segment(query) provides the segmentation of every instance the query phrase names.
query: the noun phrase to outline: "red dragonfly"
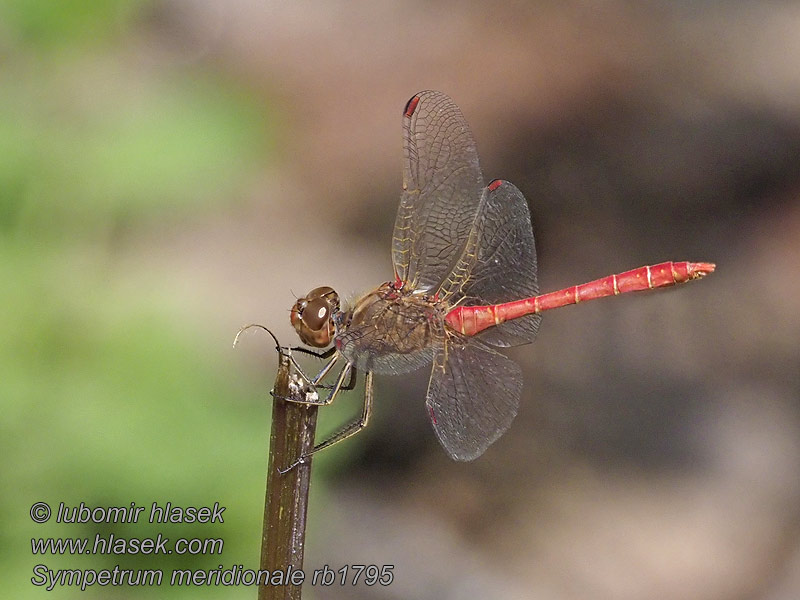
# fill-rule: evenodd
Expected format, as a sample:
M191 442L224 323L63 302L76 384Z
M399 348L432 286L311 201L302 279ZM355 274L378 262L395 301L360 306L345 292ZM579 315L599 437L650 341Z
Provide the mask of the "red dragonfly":
M318 445L291 466L303 463L311 454L355 434L367 425L373 400L373 373L399 375L432 363L426 403L433 427L444 449L453 459L467 461L478 457L507 430L517 413L522 387L521 367L495 349L533 342L543 311L622 293L666 287L700 278L714 271L714 263L668 262L639 268L538 296L536 251L528 206L521 192L510 182L496 179L485 186L473 137L460 109L445 93L424 90L410 99L403 110L404 154L403 189L392 240L393 279L344 307L332 287L319 287L296 301L291 311L291 322L304 344L317 348L333 347L321 354L301 348L296 349L330 360L315 378L303 376L305 393L289 400L322 405L330 404L342 389L352 389L357 369L366 372L364 405L361 417ZM340 360L345 363L332 385L320 384ZM317 388L329 388L327 398L319 399Z

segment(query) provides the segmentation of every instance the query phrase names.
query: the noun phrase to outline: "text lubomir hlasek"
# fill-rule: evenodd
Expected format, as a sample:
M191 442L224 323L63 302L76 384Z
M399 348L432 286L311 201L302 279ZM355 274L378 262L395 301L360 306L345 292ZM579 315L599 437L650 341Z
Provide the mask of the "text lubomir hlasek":
M58 508L56 522L61 523L137 523L147 508L131 502L129 506L103 507L93 507L87 506L82 502L77 506L70 507L61 502ZM151 523L223 523L223 512L227 509L216 501L213 506L191 507L174 506L170 501L163 505L153 502L149 511L147 521Z

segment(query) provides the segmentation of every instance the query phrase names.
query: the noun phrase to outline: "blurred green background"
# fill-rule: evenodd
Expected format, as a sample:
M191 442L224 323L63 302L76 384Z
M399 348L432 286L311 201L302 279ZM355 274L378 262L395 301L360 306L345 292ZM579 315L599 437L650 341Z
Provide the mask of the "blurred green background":
M227 210L237 203L255 168L272 159L276 126L269 106L241 81L213 65L177 60L167 64L151 58L142 37L155 10L152 2L26 1L0 3L0 271L2 305L0 366L2 489L3 596L37 597L45 592L30 585L32 565L42 563L51 568L175 568L257 563L268 425L267 378L237 376L231 345L235 328L221 345L194 306L187 306L175 282L121 264L125 248L145 230L170 227ZM33 526L24 508L38 501L66 505L115 506L162 504L227 506L224 525L55 525ZM92 537L97 532L136 537L223 537L223 557L31 556L29 537ZM220 596L219 589L182 590L163 588L97 588L85 593L87 597ZM85 596L69 587L52 593L57 598ZM244 587L226 592L230 597L254 596Z
M214 568L258 562L274 352L266 336L247 335L235 352L230 345L239 326L256 321L271 327L283 343L295 343L287 315L295 295L330 284L346 299L391 278L389 243L401 181L401 108L417 90L438 88L456 99L475 133L485 177L513 180L530 201L543 292L665 259L717 262L715 275L682 288L587 304L546 315L536 344L508 352L523 367L525 384L520 412L511 430L474 463L453 463L440 451L423 408L428 373L377 379L375 415L367 431L316 459L305 565L395 564L391 587L305 589L308 598L406 598L794 600L800 595L800 153L800 2L459 2L401 3L354 0L296 3L238 0L62 1L0 0L0 457L0 562L4 597L25 598L49 594L31 584L33 564L62 568ZM223 525L36 525L27 512L38 501L96 506L172 504L227 506ZM221 556L32 556L31 537L92 537L97 533L134 537L221 537L226 543ZM203 596L254 598L254 588L175 588L164 586L49 591L52 598ZM332 430L359 411L358 391L321 413L320 431Z

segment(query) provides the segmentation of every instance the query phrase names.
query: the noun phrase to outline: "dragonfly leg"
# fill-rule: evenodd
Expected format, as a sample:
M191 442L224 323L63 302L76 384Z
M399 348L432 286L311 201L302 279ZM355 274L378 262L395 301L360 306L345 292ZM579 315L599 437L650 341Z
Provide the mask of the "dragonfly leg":
M326 398L323 400L312 403L321 406L326 406L332 403L340 391L353 389L356 376L356 368L350 363L346 363L338 375L335 383L331 388ZM325 373L321 373L316 379L323 377L330 369L334 361L330 361L332 362L326 365L327 369L324 369ZM347 384L343 383L349 376L349 380Z
M280 471L281 474L285 474L297 466L304 463L314 454L324 449L332 446L354 435L364 429L368 424L372 409L373 399L373 373L367 370L365 378L365 387L364 402L361 415L358 419L342 428L322 442L314 446L312 450L302 456L286 468Z
M336 348L333 347L323 352L317 352L299 346L290 348L293 352L298 352L313 356L317 358L323 359L327 359L331 357L336 352Z
M285 352L296 372L292 374L292 380L290 383L290 391L292 392L289 397L281 397L281 399L288 401L305 404L329 404L332 399L327 402L319 402L316 393L316 388L333 389L337 385L322 385L318 383L332 370L341 355L335 352L332 359L326 363L316 376L310 377L305 373L300 365L295 359L292 353L292 349L286 348L281 348L281 352ZM274 390L270 390L270 394L275 397ZM352 389L352 387L345 387L345 389Z
M317 390L319 380L328 374L341 355L337 354L320 372L315 378L309 379L298 367L299 375L294 374L290 386L290 396L281 398L286 401L307 405L326 406L332 403L341 390L349 390L354 387L355 367L350 363L346 363L337 376L335 384L324 387L330 390L324 399L320 399ZM350 376L349 382L345 385L345 380ZM274 390L270 394L275 397Z
M357 369L354 367L352 367L350 375L350 379L347 384L344 384L341 388L341 390L346 391L350 391L354 389L356 383L357 375Z
M318 353L298 347L289 349L289 356L292 363L297 371L305 381L315 388L330 389L336 386L329 384L323 384L319 383L331 370L341 356L334 347L323 353ZM316 375L312 378L307 376L291 353L293 350L298 350L315 357L322 359L326 359L331 358ZM352 389L352 386L344 388L347 389Z

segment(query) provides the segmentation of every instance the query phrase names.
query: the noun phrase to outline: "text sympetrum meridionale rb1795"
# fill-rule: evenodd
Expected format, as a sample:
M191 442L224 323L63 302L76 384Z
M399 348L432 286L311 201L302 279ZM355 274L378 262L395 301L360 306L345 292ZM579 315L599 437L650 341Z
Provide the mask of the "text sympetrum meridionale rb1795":
M344 364L324 400L309 392L290 400L328 405L342 389L351 389L357 369L366 372L364 405L361 417L320 444L294 464L302 463L310 454L338 442L361 430L368 422L373 400L373 373L399 375L432 363L426 403L433 427L445 451L455 460L474 460L507 430L517 413L523 380L519 366L494 348L521 345L534 340L543 311L622 293L670 286L705 276L715 270L712 263L670 262L642 267L543 295L537 295L537 260L528 206L521 192L510 182L495 179L485 186L473 137L460 109L446 94L427 90L410 98L403 112L404 151L403 188L392 240L393 279L344 307L332 287L319 287L297 300L291 311L291 321L303 343L318 348L332 347L316 356L330 359L316 377L307 378L307 388L314 391L340 360Z

